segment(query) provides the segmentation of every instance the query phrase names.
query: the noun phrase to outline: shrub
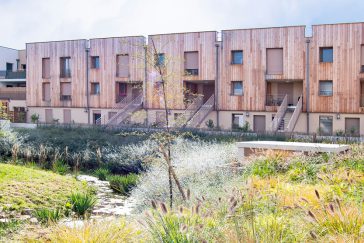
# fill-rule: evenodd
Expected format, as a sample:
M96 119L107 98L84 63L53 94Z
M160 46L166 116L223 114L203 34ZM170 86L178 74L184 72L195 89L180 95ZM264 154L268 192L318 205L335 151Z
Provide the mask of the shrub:
M102 168L98 168L100 169L95 170L95 172L94 172L96 176L97 176L99 180L101 180L105 181L107 178L107 177L110 173L108 169Z
M123 195L128 195L131 189L135 186L136 186L138 179L138 175L134 174L129 174L125 176L114 175L107 178L110 184L110 187L115 191Z
M2 239L2 237L7 235L7 234L15 232L19 227L21 224L22 223L18 220L14 220L14 219L7 222L0 222L0 239Z
M70 168L68 165L61 160L57 160L53 165L53 166L52 170L57 173L61 175L64 175L68 173Z
M69 199L72 206L72 211L76 213L79 217L83 218L87 218L92 208L93 208L97 201L96 196L90 193L80 193L76 192L71 194L70 199Z
M54 209L42 208L43 209L38 209L34 212L34 216L38 219L39 222L43 224L47 224L54 223L61 219L63 216L62 210L57 208L58 209Z
M45 237L47 242L71 243L94 242L141 242L138 240L140 232L130 225L126 224L125 220L116 221L112 220L103 220L101 221L87 222L81 226L74 227L70 227L62 225L58 226L51 230L51 233Z
M209 120L205 122L206 127L210 129L213 129L215 127L214 123L212 119L209 119Z

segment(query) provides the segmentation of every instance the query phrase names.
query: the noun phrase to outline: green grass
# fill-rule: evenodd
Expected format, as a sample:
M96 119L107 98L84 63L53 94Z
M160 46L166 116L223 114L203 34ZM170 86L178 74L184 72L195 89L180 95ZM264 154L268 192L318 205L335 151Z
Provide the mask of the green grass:
M0 222L0 240L7 235L11 233L13 233L21 226L21 222L17 220L11 220L8 222Z
M53 172L41 170L39 169L0 163L0 206L7 210L14 210L21 211L22 209L29 208L33 209L46 208L63 207L66 203L70 194L74 191L87 191L88 188L86 183L80 182L70 176L62 176Z
M96 197L93 194L89 193L72 193L69 200L71 205L72 205L72 209L79 217L83 218L87 218L92 208L93 208L97 201Z
M64 215L61 209L57 208L58 209L52 209L44 208L42 209L37 209L34 214L34 215L38 220L39 222L43 224L47 224L54 223L61 219Z

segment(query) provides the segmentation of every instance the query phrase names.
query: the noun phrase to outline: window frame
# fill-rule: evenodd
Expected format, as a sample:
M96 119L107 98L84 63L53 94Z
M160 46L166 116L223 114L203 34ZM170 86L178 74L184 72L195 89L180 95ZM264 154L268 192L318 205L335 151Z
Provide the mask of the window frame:
M64 57L60 57L60 78L71 78L72 74L71 63L71 58L70 56L66 56ZM68 70L67 68L68 65Z
M333 63L334 61L334 48L331 46L332 47L328 46L326 47L320 47L319 50L319 62L322 63ZM325 61L324 58L324 51L326 50L330 50L332 51L331 60L329 61Z
M91 69L99 69L100 67L100 57L98 56L91 56Z
M161 67L165 66L165 53L156 53L154 57L155 58L154 62L155 60L155 66L157 67ZM162 56L162 60L161 58Z
M91 95L100 95L101 91L101 87L99 82L91 82ZM98 86L98 89L95 89L95 86ZM98 92L96 92L94 91L98 90Z
M318 89L319 93L318 91L319 95L318 93L319 96L329 97L333 96L333 80L319 80L319 85ZM321 84L324 83L326 83L324 82L329 83L330 81L331 85L331 93L323 93L326 91L322 90L321 89Z
M231 81L231 94L229 95L234 96L243 96L244 94L244 82L242 81ZM241 94L239 94L235 93L235 89L234 85L240 83L241 85Z
M231 123L232 129L238 129L244 126L245 119L245 115L242 113L232 113L232 121ZM236 124L235 125L234 120L236 116L238 119L239 115L241 117L243 117L243 123L241 127L240 124Z
M242 65L244 62L244 54L243 50L231 50L231 65ZM241 63L239 62L235 62L234 60L236 59L234 58L235 56L234 54L236 53L241 53Z

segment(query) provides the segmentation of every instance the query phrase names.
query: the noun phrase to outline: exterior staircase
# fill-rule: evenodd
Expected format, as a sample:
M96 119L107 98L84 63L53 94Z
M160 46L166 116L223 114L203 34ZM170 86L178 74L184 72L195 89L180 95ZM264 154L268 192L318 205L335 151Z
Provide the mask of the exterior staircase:
M143 96L141 93L139 96L135 97L126 97L116 104L111 110L115 110L115 115L109 118L108 119L108 114L105 114L99 118L96 122L97 125L118 125L120 124L134 112L142 108L142 100Z
M286 95L282 103L278 109L276 114L272 122L272 131L275 132L293 132L294 129L300 115L302 111L302 95L300 96L296 106L287 106L287 95Z
M185 126L187 123L201 107L203 104L203 96L199 96L192 100L192 101L188 106L181 116L176 124L176 126Z
M196 128L200 125L210 112L214 109L215 99L214 95L212 95L195 113L187 123L186 122L186 127Z
M141 94L135 98L130 102L128 103L121 109L112 117L106 122L106 125L119 125L134 113L142 108L143 95Z

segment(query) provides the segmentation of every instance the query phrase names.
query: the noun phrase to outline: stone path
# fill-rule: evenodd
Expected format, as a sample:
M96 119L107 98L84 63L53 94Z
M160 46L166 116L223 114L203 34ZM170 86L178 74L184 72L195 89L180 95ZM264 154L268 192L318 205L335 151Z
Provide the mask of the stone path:
M78 180L85 181L90 185L94 186L96 189L96 195L98 200L91 214L91 218L102 218L106 216L126 216L132 214L133 207L135 204L133 199L122 196L115 193L113 191L110 187L108 181L102 181L95 177L87 175L79 175L77 178Z

